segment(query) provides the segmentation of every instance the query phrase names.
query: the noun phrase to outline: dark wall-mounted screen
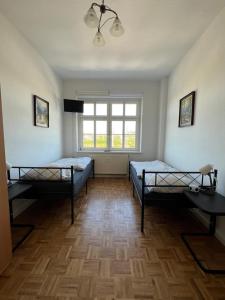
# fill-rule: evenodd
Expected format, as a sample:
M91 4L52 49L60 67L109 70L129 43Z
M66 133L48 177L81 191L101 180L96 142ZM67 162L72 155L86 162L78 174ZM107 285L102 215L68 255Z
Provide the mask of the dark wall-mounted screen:
M74 112L83 113L83 107L84 101L76 100L74 100L64 99L64 111L67 112Z

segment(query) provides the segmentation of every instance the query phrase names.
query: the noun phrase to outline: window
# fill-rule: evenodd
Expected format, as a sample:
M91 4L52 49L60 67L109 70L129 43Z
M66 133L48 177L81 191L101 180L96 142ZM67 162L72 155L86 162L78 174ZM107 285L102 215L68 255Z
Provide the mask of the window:
M140 151L140 124L141 100L137 99L109 99L105 100L86 100L84 103L84 110L83 114L79 115L78 123L79 127L78 140L80 151L126 151L124 152Z

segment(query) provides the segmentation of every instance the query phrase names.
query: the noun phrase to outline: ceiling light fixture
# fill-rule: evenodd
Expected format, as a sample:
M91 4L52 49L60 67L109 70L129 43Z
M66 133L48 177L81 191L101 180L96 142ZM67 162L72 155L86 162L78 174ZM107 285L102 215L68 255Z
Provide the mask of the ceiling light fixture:
M91 6L87 12L87 13L84 18L84 20L87 26L91 28L97 28L97 32L94 38L93 42L95 46L100 47L104 46L105 44L105 40L102 34L101 30L104 25L110 20L114 20L110 29L110 31L111 35L117 37L121 36L124 32L124 29L118 16L118 14L104 3L106 1L102 0L102 4L95 3L95 2L91 4ZM107 18L104 22L102 19L103 14L107 13L106 12L112 13L114 16ZM100 14L99 19L94 8L96 7L100 9Z

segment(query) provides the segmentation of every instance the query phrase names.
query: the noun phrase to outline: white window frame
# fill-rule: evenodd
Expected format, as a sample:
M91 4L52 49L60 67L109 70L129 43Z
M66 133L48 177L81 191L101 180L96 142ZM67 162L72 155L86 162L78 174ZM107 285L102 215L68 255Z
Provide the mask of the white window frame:
M85 97L85 99L79 98L86 103L94 103L94 116L87 116L79 113L77 125L78 127L78 134L77 143L78 147L77 152L97 152L136 153L140 153L141 151L142 112L142 105L143 99L140 97L133 97L135 98L129 97L124 98L122 97L103 97L105 98L98 97L98 99L94 98L89 98ZM107 142L108 148L95 148L97 147L89 148L82 148L83 140L83 130L82 121L85 120L91 120L96 121L107 120ZM132 149L124 148L125 133L125 129L124 127L125 121L136 121L136 147ZM113 120L123 121L123 134L122 132L123 138L122 142L123 144L123 148L112 148L111 145L112 130L111 126ZM137 104L137 112L136 116L125 116L125 104ZM96 104L103 103L109 104L107 106L107 116L96 116ZM123 116L112 116L112 104L123 104ZM94 121L94 145L96 142L96 127Z

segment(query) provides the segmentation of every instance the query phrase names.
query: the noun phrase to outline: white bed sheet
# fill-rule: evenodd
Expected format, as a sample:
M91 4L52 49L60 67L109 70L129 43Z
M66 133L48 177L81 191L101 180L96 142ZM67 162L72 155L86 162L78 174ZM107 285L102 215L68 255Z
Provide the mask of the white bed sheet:
M90 157L78 157L76 158L64 158L51 163L47 165L41 166L43 169L42 168L24 169L23 172L25 173L23 177L24 180L60 180L61 178L61 170L59 169L50 169L53 168L69 168L73 166L75 171L81 171L85 169L89 163L90 163L91 159ZM69 180L71 176L71 170L69 169L67 170L62 170L62 179L67 180ZM46 167L51 168L49 169L45 169Z
M90 157L76 157L74 158L66 158L60 159L54 162L49 164L48 166L51 167L69 168L72 166L73 166L75 170L81 171L85 169L89 163L90 163L91 159Z

